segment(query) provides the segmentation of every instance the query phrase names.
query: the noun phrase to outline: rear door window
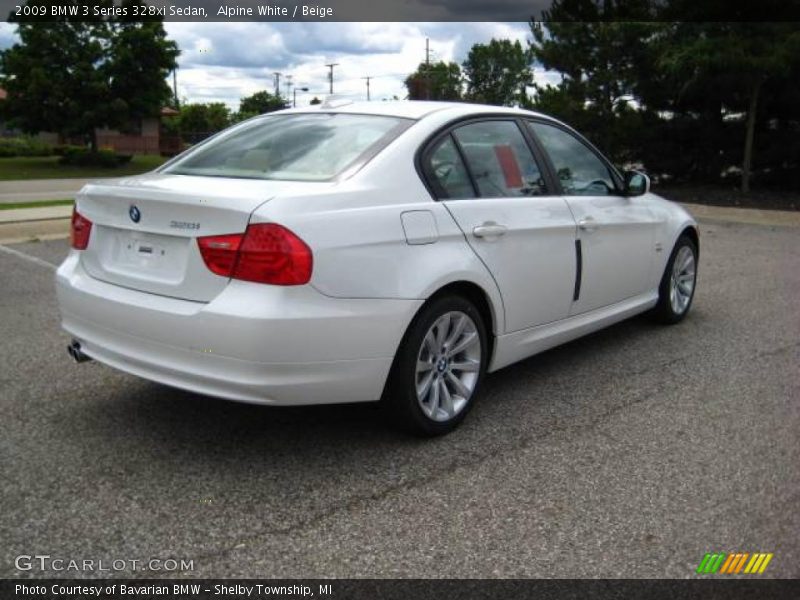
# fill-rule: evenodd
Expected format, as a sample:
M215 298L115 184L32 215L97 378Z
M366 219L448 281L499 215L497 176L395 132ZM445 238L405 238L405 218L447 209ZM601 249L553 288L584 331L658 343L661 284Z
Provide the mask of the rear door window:
M427 169L430 175L438 197L452 199L475 198L475 193L467 171L452 138L448 135L440 141L429 154Z

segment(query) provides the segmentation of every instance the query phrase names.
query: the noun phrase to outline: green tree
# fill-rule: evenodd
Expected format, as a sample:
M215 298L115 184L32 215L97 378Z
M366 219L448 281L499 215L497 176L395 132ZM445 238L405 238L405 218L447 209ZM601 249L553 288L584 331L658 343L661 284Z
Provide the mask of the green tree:
M26 132L55 131L67 137L80 135L89 141L93 150L97 150L96 129L104 126L126 128L133 119L158 115L161 107L169 98L169 89L164 80L169 70L173 69L178 52L174 42L167 40L161 21L157 19L141 23L93 17L93 7L109 8L114 3L110 0L91 0L87 3L70 0L67 5L88 7L88 16L57 17L47 22L18 20L17 31L20 41L0 54L0 84L9 93L3 108L4 117ZM46 0L28 0L27 5L49 7L52 3Z
M680 82L678 105L684 100L693 98L703 103L703 93L715 100L713 108L717 120L723 120L725 116L744 112L741 153L741 191L749 192L753 164L755 132L761 101L762 91L766 85L779 83L792 75L800 61L800 30L795 23L772 22L687 22L674 24L671 33L671 44L665 47L659 62L663 70Z
M428 64L424 62L420 63L416 71L407 77L404 83L408 91L408 97L412 100L425 100L456 101L462 99L462 76L461 69L457 63L440 61Z
M281 96L277 96L265 91L259 91L249 96L241 98L239 108L239 115L248 117L271 112L285 108L286 102Z
M231 122L231 113L227 106L223 103L219 102L213 103L197 103L185 104L180 108L179 127L182 134L213 133L221 130L227 127Z
M173 100L171 90L166 79L170 71L176 67L179 51L175 42L168 40L161 17L152 17L145 21L134 20L132 8L146 6L145 2L138 0L124 0L120 6L127 9L128 14L115 23L110 40L109 57L104 74L108 82L115 120L112 124L124 129L127 123L135 123L144 118L159 115L161 108Z
M639 112L647 108L631 102L637 98L639 82L653 77L652 63L655 59L648 48L663 26L651 20L655 10L649 0L630 0L624 3L600 2L593 0L555 0L548 11L543 12L544 22L530 22L532 38L530 49L533 58L546 69L560 72L561 80L557 86L536 85L536 108L572 123L619 161L633 159L629 150L641 133L638 128L644 118Z
M474 44L462 66L467 84L466 98L472 101L498 105L526 104L528 100L526 89L532 82L532 78L530 54L522 46L519 41L501 40L492 39L488 44Z
M796 175L800 160L800 29L787 10L790 3L768 0L752 6L715 0L699 3L694 0L555 0L540 23L531 23L533 39L530 49L538 64L561 75L561 81L553 86L536 86L535 107L571 122L620 162L642 162L657 174L701 181L717 181L736 167L741 173L741 189L749 190L753 171L785 182L800 181ZM755 22L765 13L777 22Z

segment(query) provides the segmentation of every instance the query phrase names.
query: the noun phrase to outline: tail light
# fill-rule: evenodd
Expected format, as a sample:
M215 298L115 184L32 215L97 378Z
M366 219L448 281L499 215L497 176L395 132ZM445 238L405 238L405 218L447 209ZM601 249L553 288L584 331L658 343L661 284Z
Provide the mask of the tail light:
M285 286L305 284L310 280L313 266L313 255L310 248L294 233L282 226L274 223L249 224L244 234L235 234L200 237L198 243L201 254L207 267L216 274L242 280Z
M73 208L70 237L71 243L71 247L78 250L83 250L87 248L92 226L92 222L88 219L79 213L75 207Z

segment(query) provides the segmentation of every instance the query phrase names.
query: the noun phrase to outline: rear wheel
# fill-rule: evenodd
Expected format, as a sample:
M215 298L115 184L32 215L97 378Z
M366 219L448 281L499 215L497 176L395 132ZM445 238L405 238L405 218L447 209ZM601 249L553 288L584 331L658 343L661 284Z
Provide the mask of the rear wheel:
M659 289L659 300L654 310L654 314L659 321L668 324L673 324L682 320L688 312L692 303L696 286L697 262L697 248L694 242L690 237L683 235L678 240L671 254L661 281Z
M453 429L466 417L485 372L488 350L486 329L479 312L471 302L459 296L442 296L423 307L410 326L397 353L385 390L384 401L394 418L407 429L417 434L431 436L445 434Z

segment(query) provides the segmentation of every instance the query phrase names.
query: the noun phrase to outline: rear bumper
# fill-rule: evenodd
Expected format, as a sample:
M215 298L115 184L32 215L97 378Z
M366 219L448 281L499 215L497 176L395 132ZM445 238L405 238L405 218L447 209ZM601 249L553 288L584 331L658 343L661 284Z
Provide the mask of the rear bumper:
M422 301L417 300L341 299L324 296L310 286L280 287L233 281L210 304L164 297L123 288L91 278L80 265L78 252L73 251L56 272L56 286L63 328L81 343L82 350L94 359L131 374L168 385L226 399L265 404L292 405L369 401L379 399L399 341Z

